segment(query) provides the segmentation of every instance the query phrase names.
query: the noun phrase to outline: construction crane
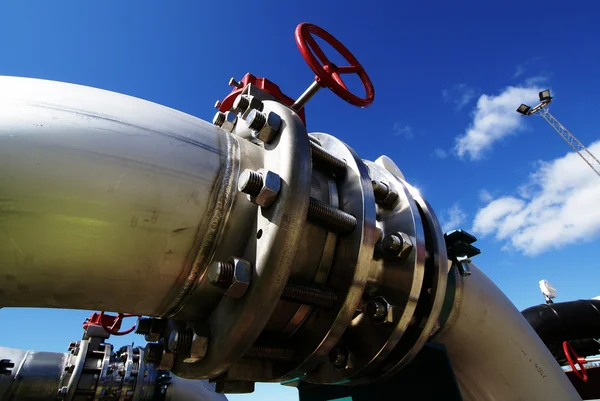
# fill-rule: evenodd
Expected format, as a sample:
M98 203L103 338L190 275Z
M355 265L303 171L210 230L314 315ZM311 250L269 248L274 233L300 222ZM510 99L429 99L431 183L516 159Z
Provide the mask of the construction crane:
M548 107L552 99L549 89L539 92L540 103L533 108L525 104L521 104L516 111L525 116L534 115L537 111L546 121L567 143L570 147L574 149L577 153L592 169L600 177L600 161L572 134L549 112Z

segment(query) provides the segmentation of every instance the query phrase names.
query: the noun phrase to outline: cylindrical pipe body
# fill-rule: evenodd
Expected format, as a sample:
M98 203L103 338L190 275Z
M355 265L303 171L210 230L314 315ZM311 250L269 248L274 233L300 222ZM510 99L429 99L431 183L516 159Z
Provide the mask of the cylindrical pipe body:
M567 377L539 337L517 309L494 283L480 270L471 264L472 275L459 280L458 292L450 320L435 340L446 346L464 400L482 401L551 400L582 400Z
M0 359L10 361L12 368L4 369L0 378L0 400L55 400L59 389L61 380L65 373L65 368L69 359L69 354L61 353L29 351L4 347L0 347Z
M11 367L7 369L0 364L0 401L52 401L57 400L60 389L66 385L65 377L73 361L70 353L41 352L0 347L0 359L6 364L10 363ZM163 382L167 389L166 396L167 401L191 400L204 401L228 401L225 395L215 393L215 385L204 380L186 380L170 374L168 380ZM156 383L137 380L134 386L150 386L140 391L134 391L138 396L133 399L139 401L153 398ZM149 368L155 371L155 366ZM149 376L156 377L155 373ZM79 395L77 399L83 399Z
M562 346L563 341L570 341L579 356L595 355L599 349L599 344L593 339L600 338L600 300L591 299L540 305L533 306L522 311L523 315L553 354L558 361L566 361Z
M231 149L232 138L207 122L163 106L120 94L82 86L27 78L0 77L0 271L0 306L16 306L111 310L150 315L162 315L184 295L194 260L204 237L217 238L223 224L215 224L214 215L226 216L227 208L221 201L231 188L222 188L225 173L230 170L236 156Z

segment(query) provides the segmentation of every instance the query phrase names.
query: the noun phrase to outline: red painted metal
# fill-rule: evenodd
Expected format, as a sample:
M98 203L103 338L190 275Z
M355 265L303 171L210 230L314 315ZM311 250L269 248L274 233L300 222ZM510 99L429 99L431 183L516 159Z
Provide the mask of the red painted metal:
M246 86L250 84L268 93L287 106L291 106L295 100L284 94L279 87L279 86L265 78L260 78L248 73L241 79L239 87L234 87L230 94L229 94L220 102L219 111L226 112L232 108L234 102L238 95L242 93ZM304 109L297 113L305 124L306 124Z
M112 335L119 336L128 334L135 330L136 325L128 329L123 331L119 331L123 319L129 317L139 317L139 315L128 314L120 313L116 316L108 315L103 312L98 313L94 313L88 318L86 320L83 325L84 330L88 328L88 326L93 325L100 326L108 333Z
M587 372L584 366L586 359L578 356L575 351L573 347L567 341L563 341L563 350L569 364L572 369L573 373L584 382L588 382L588 377ZM581 370L577 370L575 364L579 365L580 369Z
M307 23L301 23L296 27L295 36L297 45L303 57L316 75L316 81L323 87L327 87L343 99L352 104L361 107L368 107L374 102L374 88L372 83L365 70L352 53L339 41L325 30L315 25ZM330 45L336 50L345 58L349 65L338 67L329 60L312 35L318 36ZM354 73L358 75L366 91L366 96L362 98L350 92L340 75Z

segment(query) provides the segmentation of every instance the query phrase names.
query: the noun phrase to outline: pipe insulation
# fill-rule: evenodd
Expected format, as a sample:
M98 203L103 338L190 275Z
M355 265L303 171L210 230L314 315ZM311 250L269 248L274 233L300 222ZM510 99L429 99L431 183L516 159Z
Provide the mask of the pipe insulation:
M28 78L0 77L0 270L0 306L42 307L118 311L157 316L176 309L192 290L200 271L213 250L212 244L221 235L231 202L232 174L237 162L236 140L205 121L163 106L121 94L77 85Z
M532 306L522 311L523 315L560 363L566 362L562 346L563 341L569 341L579 356L588 356L597 354L600 350L600 344L593 339L600 338L600 300L591 299Z

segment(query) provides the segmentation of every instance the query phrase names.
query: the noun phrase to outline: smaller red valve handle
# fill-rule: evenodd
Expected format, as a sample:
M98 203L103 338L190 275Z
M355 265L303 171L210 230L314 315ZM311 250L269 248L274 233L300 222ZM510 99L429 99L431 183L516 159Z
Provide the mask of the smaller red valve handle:
M100 314L100 322L103 329L108 333L112 335L119 336L125 335L131 333L136 327L137 323L130 328L123 331L119 331L121 324L123 319L129 317L135 317L139 318L139 315L131 314L119 313L113 320L112 324L105 322L104 315L105 317L103 310ZM114 317L106 315L109 319Z
M372 83L365 70L352 53L339 41L325 30L315 25L308 23L301 23L296 27L295 36L297 45L303 57L316 75L316 80L319 85L323 87L327 87L340 97L352 104L361 107L366 107L372 104L374 97L374 88ZM340 53L350 65L345 66L337 66L329 60L312 35L318 36ZM365 89L366 96L362 98L352 93L347 87L342 79L341 75L353 73L358 75Z
M584 382L588 382L588 377L587 372L584 366L586 359L578 356L575 351L573 347L567 341L563 341L563 350L569 364L572 369L574 374L578 377ZM580 369L581 370L577 370L575 364L579 365Z

